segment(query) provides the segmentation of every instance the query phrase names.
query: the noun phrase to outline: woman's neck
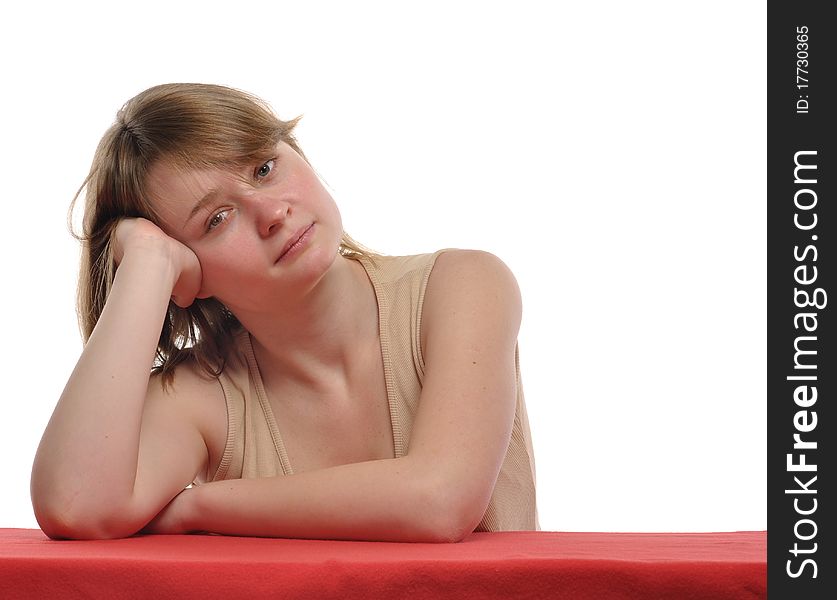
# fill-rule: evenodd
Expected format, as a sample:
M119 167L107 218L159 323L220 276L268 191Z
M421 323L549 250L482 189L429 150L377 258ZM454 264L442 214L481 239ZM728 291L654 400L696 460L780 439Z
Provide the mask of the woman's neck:
M379 352L378 309L374 290L363 266L359 262L338 255L331 267L308 293L289 302L278 303L279 310L269 313L235 314L243 326L250 332L256 357L263 376L280 372L283 379L292 379L304 385L315 386L349 380L369 347Z

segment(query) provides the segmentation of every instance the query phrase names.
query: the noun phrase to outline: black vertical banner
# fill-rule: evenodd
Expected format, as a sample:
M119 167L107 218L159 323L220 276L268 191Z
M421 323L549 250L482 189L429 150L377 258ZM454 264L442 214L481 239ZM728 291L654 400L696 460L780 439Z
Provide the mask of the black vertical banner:
M837 375L834 350L837 333L834 316L837 305L835 241L837 237L835 127L834 81L837 76L837 21L826 16L825 9L830 3L787 0L768 4L767 59L768 170L768 370L768 589L771 599L816 599L837 597L837 537L834 532L835 482Z

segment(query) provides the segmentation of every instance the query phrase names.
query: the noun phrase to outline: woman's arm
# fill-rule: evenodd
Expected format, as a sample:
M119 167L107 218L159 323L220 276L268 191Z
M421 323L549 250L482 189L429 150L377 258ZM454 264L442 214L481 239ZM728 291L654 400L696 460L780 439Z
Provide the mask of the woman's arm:
M200 275L198 260L184 246L178 247L147 220L130 220L119 224L116 236L121 261L104 310L60 398L42 438L32 469L31 491L34 510L42 529L52 537L118 537L135 533L192 478L206 458L205 446L194 425L185 420L183 407L166 408L159 401L151 403L155 408L144 415L146 395L161 397L159 382L149 387L149 375L162 324L176 282L185 303L191 303L199 287ZM142 447L146 465L154 461L166 449L170 454L154 468L138 469L141 441L141 424L148 433ZM166 440L177 433L177 442Z
M454 534L448 530L442 498L431 495L411 457L348 464L286 476L218 481L186 489L169 504L142 532L163 534L206 532L245 536L411 542L432 542L453 541Z
M428 283L422 317L422 349L425 362L425 373L420 406L415 418L409 452L438 471L437 485L447 492L452 521L463 534L470 534L483 518L508 448L514 421L517 398L517 376L515 355L522 311L520 292L514 275L500 259L489 253L477 251L444 252L438 257Z
M472 532L484 514L509 443L515 408L515 347L521 312L519 291L513 275L498 258L483 252L457 251L440 254L428 283L422 318L425 378L408 454L402 458L355 463L282 477L214 482L184 491L150 525L147 531L165 533L200 531L239 535L394 541L457 541Z

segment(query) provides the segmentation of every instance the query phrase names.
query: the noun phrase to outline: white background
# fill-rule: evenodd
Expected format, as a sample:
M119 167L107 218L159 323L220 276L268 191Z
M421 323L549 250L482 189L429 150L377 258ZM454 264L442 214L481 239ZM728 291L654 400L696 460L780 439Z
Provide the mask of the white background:
M229 84L266 98L282 119L304 114L298 133L301 145L339 204L348 233L372 248L390 254L420 253L444 247L481 248L499 255L516 272L525 303L520 342L522 370L536 454L540 519L544 530L611 531L713 531L766 529L766 171L766 10L763 2L420 2L204 2L7 3L0 9L2 222L2 378L0 527L36 527L28 496L29 470L40 436L81 349L73 305L79 247L65 229L67 207L88 169L95 145L123 102L148 86L175 80Z

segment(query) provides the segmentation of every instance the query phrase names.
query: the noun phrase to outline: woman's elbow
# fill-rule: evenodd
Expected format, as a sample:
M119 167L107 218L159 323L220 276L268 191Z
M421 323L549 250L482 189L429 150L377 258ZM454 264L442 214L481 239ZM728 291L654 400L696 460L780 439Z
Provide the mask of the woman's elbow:
M68 485L59 485L54 482L39 478L34 473L30 483L30 494L34 515L42 531L51 539L108 539L128 537L138 532L153 515L144 520L142 519L144 512L133 498L120 497L113 495L106 497L96 494L85 493L79 488L68 489Z
M35 510L35 517L42 531L50 538L54 540L104 539L105 537L101 532L92 530L87 523L83 522L79 523L72 519L62 515L46 511L39 511Z
M470 505L456 510L452 510L448 517L443 520L439 531L441 535L440 542L453 543L457 543L462 541L471 535L479 524L484 513L485 507L477 507Z
M33 508L36 519L43 532L52 539L59 540L76 540L109 539L128 537L136 533L142 527L133 520L125 518L124 513L119 514L94 508L83 509L70 509L68 503L45 502L33 497Z
M459 543L468 537L473 531L474 527L468 525L464 525L460 522L451 522L449 523L443 523L436 527L432 533L429 541L433 543Z
M432 524L428 533L429 541L437 543L457 543L463 541L472 533L482 518L487 504L480 500L474 501L458 493L437 488L430 491L433 516L430 520Z
M70 516L51 513L36 512L36 518L41 529L50 538L56 540L91 540L112 539L128 537L136 533L135 529L124 524L97 518L75 518Z

